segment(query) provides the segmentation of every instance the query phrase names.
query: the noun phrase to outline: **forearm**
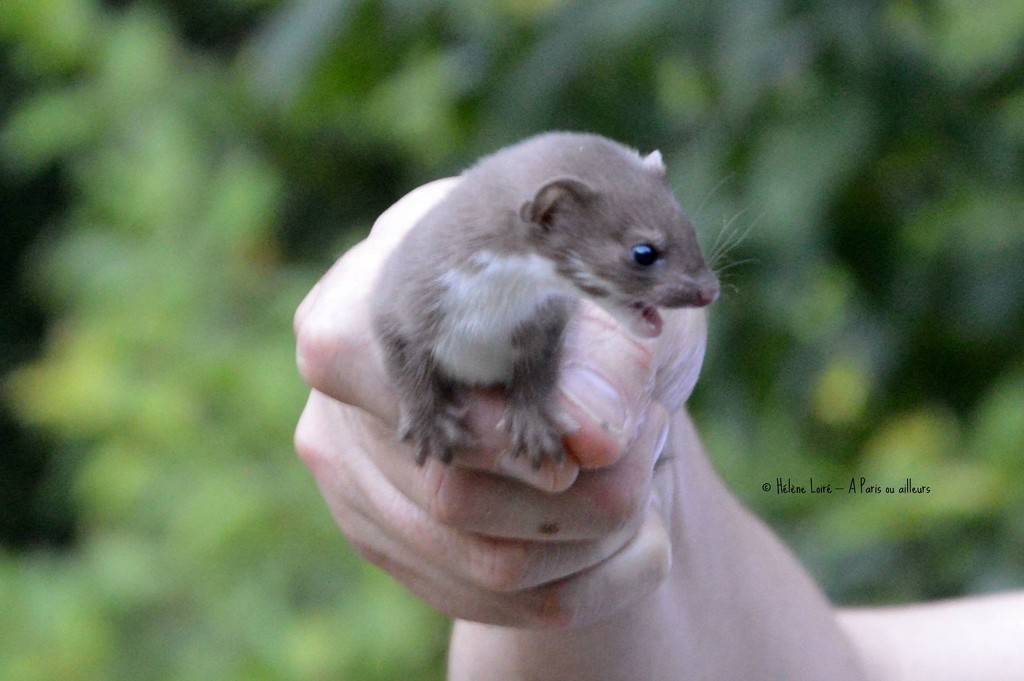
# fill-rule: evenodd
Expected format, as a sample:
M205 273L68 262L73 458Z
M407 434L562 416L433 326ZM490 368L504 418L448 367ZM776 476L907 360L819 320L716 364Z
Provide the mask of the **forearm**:
M740 506L722 485L702 452L688 417L681 413L673 421L672 435L666 451L672 457L658 473L657 483L669 485L664 511L672 541L672 567L669 577L649 596L599 624L577 630L523 630L456 622L450 653L450 678L454 681L497 679L679 679L694 678L753 679L865 679L846 634L839 628L834 612L805 572L765 526Z
M840 616L840 621L857 645L879 670L878 678L905 681L971 681L975 679L1023 680L1024 674L1024 591L989 596L958 599L922 605L846 610Z

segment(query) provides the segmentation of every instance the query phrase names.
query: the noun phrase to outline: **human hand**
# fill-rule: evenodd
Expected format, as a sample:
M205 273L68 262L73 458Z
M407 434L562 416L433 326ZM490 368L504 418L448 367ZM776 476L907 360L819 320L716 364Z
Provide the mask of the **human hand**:
M396 440L397 399L384 374L382 355L371 330L370 296L380 265L406 232L458 179L430 183L407 195L379 218L368 238L347 252L314 288L296 313L299 370L313 390L296 432L296 448L313 474L342 531L364 557L388 571L426 602L454 617L515 627L570 626L596 621L651 592L668 573L671 561L669 515L674 477L656 474L668 433L669 415L679 409L693 388L703 355L706 328L703 310L665 310L663 335L651 342L632 338L597 307L585 302L568 330L560 382L563 410L579 427L565 437L571 460L560 466L547 461L538 471L508 451L508 435L497 427L504 406L496 392L480 390L471 404L469 419L480 445L476 451L459 453L451 466L430 460L418 467L409 448Z

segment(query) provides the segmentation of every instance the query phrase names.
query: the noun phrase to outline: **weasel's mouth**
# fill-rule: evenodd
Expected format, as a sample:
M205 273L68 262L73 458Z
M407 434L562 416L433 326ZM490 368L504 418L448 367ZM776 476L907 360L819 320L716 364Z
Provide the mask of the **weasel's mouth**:
M643 338L653 338L659 336L662 330L662 318L657 308L642 301L625 302L606 299L599 299L595 301L633 335Z
M631 313L632 318L629 327L630 331L639 336L647 338L657 337L661 333L662 327L662 319L657 308L640 302L634 302L628 308Z
M606 308L618 322L624 326L631 334L643 338L653 338L659 336L662 330L662 318L657 308L640 301L610 305Z

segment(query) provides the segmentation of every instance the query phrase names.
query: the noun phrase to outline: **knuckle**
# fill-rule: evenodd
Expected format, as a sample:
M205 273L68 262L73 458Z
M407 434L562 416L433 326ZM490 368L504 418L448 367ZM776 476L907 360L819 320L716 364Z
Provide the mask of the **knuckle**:
M613 533L631 524L635 521L643 507L645 498L643 485L632 482L629 478L619 477L614 479L601 490L600 512L595 514L593 520L596 526L606 533Z
M348 541L356 553L364 560L383 569L388 570L390 569L392 562L387 554L377 548L369 542L353 536L349 536Z
M355 377L369 356L369 346L346 332L345 327L312 323L304 323L296 337L296 362L300 376L311 388L345 401L354 400L353 390Z
M314 429L308 418L301 418L296 428L293 439L295 451L302 462L309 468L314 469L325 457L322 439L316 436Z
M313 314L296 326L296 362L300 376L311 388L345 402L354 403L361 395L360 386L367 381L370 374L376 378L377 360L375 339L369 328L369 322L358 312L350 310L339 310L328 316Z
M427 501L427 512L429 516L440 524L452 527L460 527L467 521L467 497L465 488L460 482L458 472L453 470L451 466L429 461L423 479L427 487L425 497Z
M498 592L513 592L522 589L527 579L529 568L528 549L523 543L505 540L489 540L481 538L473 544L469 556L468 570L470 579L478 585L488 590Z
M296 326L296 361L300 375L311 386L315 388L322 387L329 379L329 373L340 353L338 338L322 326L311 321L305 321Z
M533 624L539 628L550 629L570 629L578 619L580 610L579 606L573 599L568 597L566 590L558 586L553 586L540 589L539 596L529 614Z

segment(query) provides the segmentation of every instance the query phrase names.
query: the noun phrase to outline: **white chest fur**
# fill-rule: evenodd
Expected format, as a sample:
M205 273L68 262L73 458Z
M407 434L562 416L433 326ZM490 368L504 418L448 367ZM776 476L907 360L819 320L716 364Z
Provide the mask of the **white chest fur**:
M479 384L504 383L511 377L517 351L513 341L513 332L537 313L538 307L553 295L558 295L566 290L562 279L556 275L551 262L537 255L497 255L487 251L473 255L464 266L446 272L438 278L443 290L440 303L443 319L434 353L435 358L448 374L464 382Z

